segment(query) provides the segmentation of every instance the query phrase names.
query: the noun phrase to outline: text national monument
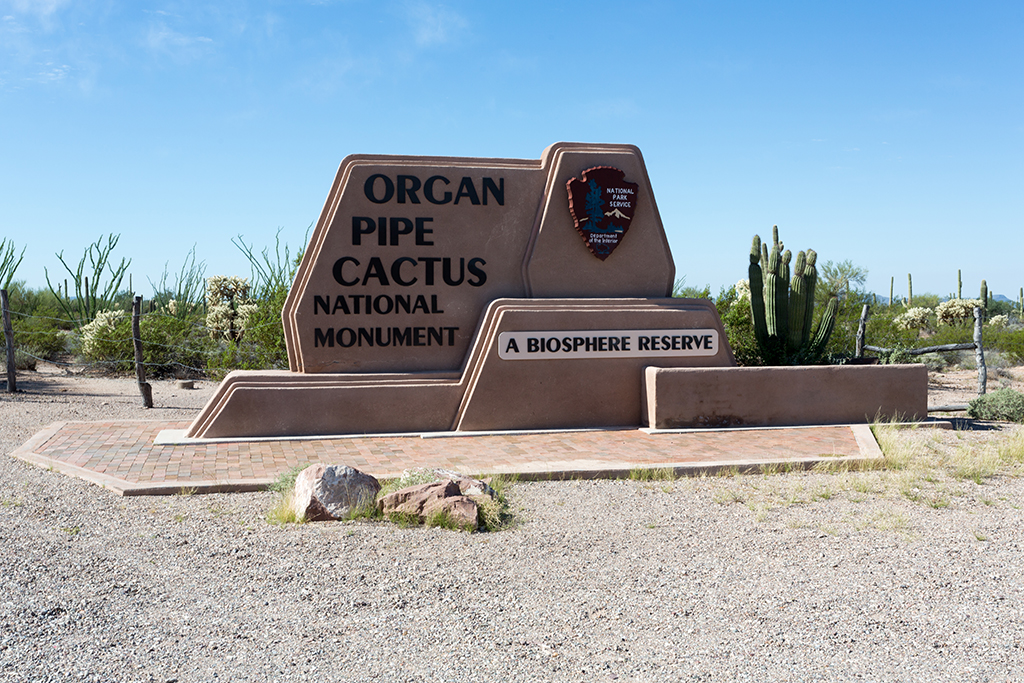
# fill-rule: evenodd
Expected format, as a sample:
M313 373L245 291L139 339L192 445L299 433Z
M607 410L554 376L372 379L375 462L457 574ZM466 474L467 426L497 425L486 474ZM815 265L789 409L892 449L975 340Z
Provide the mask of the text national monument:
M651 370L737 368L717 311L709 300L671 298L676 271L641 152L629 145L558 143L546 149L539 160L477 158L351 155L342 162L297 272L282 313L290 367L289 371L236 371L228 375L188 431L188 437L211 438L638 426L649 423L654 401L647 394L658 382Z

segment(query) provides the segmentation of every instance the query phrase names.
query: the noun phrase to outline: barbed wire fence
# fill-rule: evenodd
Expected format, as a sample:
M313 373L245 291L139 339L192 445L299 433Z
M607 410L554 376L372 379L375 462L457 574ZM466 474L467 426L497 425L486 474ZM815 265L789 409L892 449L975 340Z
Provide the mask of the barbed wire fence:
M143 312L143 296L134 297L131 318L131 334L127 336L92 335L91 342L110 348L135 351L131 357L124 355L115 358L89 359L74 350L82 346L82 329L87 323L69 318L27 314L11 310L7 290L0 290L0 306L2 314L7 393L18 392L16 370L19 365L33 367L38 363L44 363L63 369L68 375L96 371L129 373L134 369L146 407L152 407L152 397L146 398L146 371L155 375L196 376L208 379L213 374L230 371L232 365L224 363L228 342L225 338L226 330L206 325L194 318L205 320L205 314L196 312L193 319L164 312L150 304L150 311ZM14 328L13 319L46 322L52 331L66 338L65 353L39 354L33 344L21 341L39 332ZM166 343L146 337L142 321L172 321L186 338L201 338L203 343ZM250 334L281 325L280 320L244 326L244 334ZM158 360L145 360L148 351L150 356L159 355ZM236 343L236 354L240 352Z

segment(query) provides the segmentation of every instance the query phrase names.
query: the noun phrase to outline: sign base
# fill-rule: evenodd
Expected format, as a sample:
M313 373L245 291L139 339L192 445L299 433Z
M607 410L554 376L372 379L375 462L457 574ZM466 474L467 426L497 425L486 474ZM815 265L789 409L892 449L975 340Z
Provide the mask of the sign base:
M461 371L400 373L296 373L285 371L236 371L229 374L187 432L190 438L253 437L380 433L620 427L643 425L642 400L645 367L734 367L735 361L714 303L701 299L496 299L486 308Z

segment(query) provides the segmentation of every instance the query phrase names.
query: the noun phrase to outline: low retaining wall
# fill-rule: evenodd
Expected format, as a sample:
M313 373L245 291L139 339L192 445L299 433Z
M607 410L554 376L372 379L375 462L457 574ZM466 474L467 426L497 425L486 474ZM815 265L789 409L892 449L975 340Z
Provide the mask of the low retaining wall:
M921 364L874 366L821 366L722 368L670 368L646 367L641 401L646 426L660 429L697 427L768 426L863 423L877 418L923 418L927 416L927 367Z

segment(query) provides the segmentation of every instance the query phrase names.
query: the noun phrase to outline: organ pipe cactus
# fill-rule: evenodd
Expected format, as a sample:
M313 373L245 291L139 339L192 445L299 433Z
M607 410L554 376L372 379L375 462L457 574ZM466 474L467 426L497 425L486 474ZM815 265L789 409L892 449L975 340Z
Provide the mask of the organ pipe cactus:
M838 297L832 296L816 330L812 333L814 310L814 294L817 282L816 253L812 250L798 252L790 273L791 254L778 239L778 230L776 225L773 229L773 243L770 251L756 234L753 239L748 270L751 296L750 302L755 334L763 359L770 364L786 364L792 362L814 362L820 359L834 326L838 305Z

